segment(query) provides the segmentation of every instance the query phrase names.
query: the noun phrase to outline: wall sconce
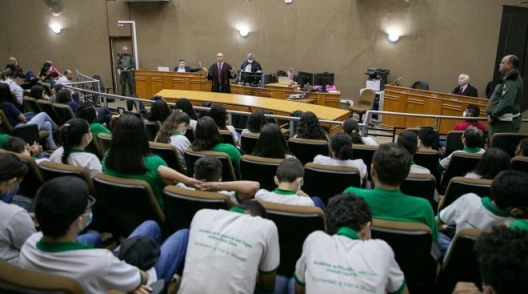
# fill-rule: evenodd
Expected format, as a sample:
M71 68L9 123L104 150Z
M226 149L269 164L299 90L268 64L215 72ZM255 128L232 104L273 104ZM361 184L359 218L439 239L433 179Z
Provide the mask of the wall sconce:
M54 22L49 25L49 26L52 31L56 34L59 34L61 32L62 28L62 27L59 23L55 22Z
M390 33L390 35L389 33L387 37L389 41L389 42L394 43L398 41L400 37L398 34L394 33Z
M136 70L139 69L139 64L138 53L137 44L136 25L135 21L125 20L119 20L118 22L118 26L121 27L122 27L126 24L131 24L132 28L132 38L134 51L135 67Z
M247 29L240 29L239 32L240 36L245 38L246 37L248 36L249 32Z

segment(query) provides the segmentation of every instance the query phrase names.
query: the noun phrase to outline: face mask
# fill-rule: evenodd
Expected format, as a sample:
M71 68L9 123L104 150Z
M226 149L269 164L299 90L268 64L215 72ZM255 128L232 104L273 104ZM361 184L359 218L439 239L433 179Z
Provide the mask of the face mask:
M467 117L467 113L465 110L463 113L463 117Z
M84 214L84 216L88 216L88 219L82 230L86 229L91 223L93 218L93 214L91 210L89 211L91 212Z

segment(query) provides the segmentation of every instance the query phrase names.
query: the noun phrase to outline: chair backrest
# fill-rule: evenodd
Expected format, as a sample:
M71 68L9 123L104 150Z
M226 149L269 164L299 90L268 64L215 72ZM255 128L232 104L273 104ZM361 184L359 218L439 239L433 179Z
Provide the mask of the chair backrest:
M512 169L515 170L522 171L528 173L528 157L515 156L517 157L513 157L511 160Z
M247 154L251 154L259 138L260 134L249 133L245 133L241 135L240 140L240 146L241 150L245 152Z
M152 153L160 156L167 164L171 168L183 174L186 174L183 167L181 162L180 162L177 148L171 144L161 143L149 141L149 147Z
M450 246L449 252L445 259L438 277L438 286L439 294L448 294L452 293L454 288L458 282L472 282L479 286L483 283L480 274L480 268L477 259L476 253L474 249L475 244L481 233L481 231L476 229L463 229L456 234Z
M491 147L496 148L500 148L507 152L511 157L515 157L515 151L517 146L522 139L528 138L528 134L514 133L495 133L492 138Z
M159 205L149 184L142 180L120 178L100 173L93 178L100 206L105 208L105 212L108 216L113 236L117 238L121 236L129 236L132 231L143 222L147 220L155 220L163 229L165 226L165 216Z
M12 135L13 133L13 127L9 121L6 114L5 113L1 108L0 110L0 131L1 129L2 133L6 133Z
M28 173L24 176L24 180L20 183L18 194L24 196L28 197L33 199L35 196L37 191L43 183L43 178L37 164L34 159L29 156L25 155L19 154L1 149L0 148L0 153L12 153L18 156L24 164L28 167Z
M52 107L52 108L55 112L59 120L61 125L65 123L69 120L76 117L73 111L70 106L66 104L54 103L53 102Z
M196 212L201 209L227 209L232 208L233 204L227 195L215 192L201 191L173 186L167 186L163 191L163 197L165 205L165 210L166 222L171 232L184 228L189 228L192 220Z
M0 259L0 293L20 293L33 294L58 293L81 294L86 293L78 282L71 278L53 274L33 271L21 268L2 259Z
M387 220L373 219L371 230L372 239L381 239L387 242L394 251L396 260L404 274L410 293L432 293L432 287L434 283L436 274L436 263L431 255L432 239L432 233L430 228L424 224L420 223L392 221Z
M322 199L325 204L327 203L329 198L333 196L341 193L347 188L351 186L357 187L361 187L361 177L358 169L352 167L332 166L317 164L310 162L305 165L304 170L304 183L302 190L310 196L316 196Z
M52 107L53 103L50 102L42 99L38 99L36 102L41 111L41 112L45 112L55 123L59 125L61 124L61 120L60 119L55 112Z
M315 156L320 154L322 155L329 156L330 152L328 142L324 140L318 140L295 138L290 138L288 141L288 145L293 155L304 165L309 162L312 162Z
M373 156L375 152L378 148L378 146L367 145L361 144L354 144L353 147L353 155L354 159L362 159L366 166L367 166L367 170L369 175L369 180L372 180L371 176L370 169L372 162Z
M34 141L35 142L39 142L40 140L40 136L39 132L38 125L34 124L21 124L19 125L13 129L13 135L22 139L28 144L32 145ZM45 131L48 135L52 135L48 133L50 132Z
M103 159L104 153L103 147L101 146L100 142L101 141L97 139L99 138L93 137L91 141L87 146L85 149L86 151L91 153L95 155L101 160Z
M185 151L184 155L187 167L187 175L194 175L194 163L200 158L206 156L210 156L218 158L222 163L222 181L233 181L237 180L234 168L230 158L227 154L223 152L207 151L193 151L192 148L189 148Z
M425 90L429 90L429 86L427 82L423 81L417 81L412 84L411 84L410 88Z
M429 174L424 174L410 173L400 187L400 189L403 193L408 195L417 197L424 198L429 201L435 214L437 210L437 203L434 198L436 189L436 179L433 175Z
M86 168L67 164L57 163L49 161L42 161L38 166L44 181L45 182L58 177L67 176L72 176L77 177L81 179L86 182L89 188L90 194L96 197L96 192L91 176Z
M465 147L464 146L461 139L464 132L465 131L451 131L447 133L445 151L445 156L449 155L453 152L457 150L461 150Z
M316 207L289 205L267 202L258 200L266 209L268 214L268 218L276 224L278 230L280 251L280 263L277 274L289 276L294 272L296 263L301 255L304 241L309 234L318 230L325 230L325 220L324 213L320 208Z
M248 155L243 155L240 162L241 178L243 180L256 181L260 183L260 188L265 189L270 191L276 188L276 183L275 185L274 179L278 165L284 160L282 159L272 158L268 158L256 156Z
M373 106L375 101L376 95L375 91L371 89L363 89L361 92L357 106L365 107L370 108Z
M235 138L234 138L232 133L228 130L219 130L219 132L222 138L224 143L234 145L232 146L237 146Z
M482 157L482 154L474 153L456 152L452 154L451 160L447 169L442 177L441 186L446 187L449 183L452 178L458 176L463 176L467 173L474 169Z
M413 160L416 164L424 167L428 169L431 173L439 182L440 178L439 165L439 154L437 150L431 149L421 149L416 153L414 155Z
M145 124L145 130L149 141L155 141L155 138L159 130L159 124L156 122L146 121Z
M110 148L112 136L111 134L100 133L97 135L97 139L101 148L103 152L103 154L107 152Z
M36 102L38 100L32 97L24 96L23 99L23 104L26 109L30 112L32 112L36 114L40 112L40 109Z
M492 180L488 179L477 179L461 177L453 177L448 184L446 192L443 199L439 204L438 211L448 206L458 199L461 196L468 193L474 193L481 197L486 197L490 196L491 192L490 188L491 186Z

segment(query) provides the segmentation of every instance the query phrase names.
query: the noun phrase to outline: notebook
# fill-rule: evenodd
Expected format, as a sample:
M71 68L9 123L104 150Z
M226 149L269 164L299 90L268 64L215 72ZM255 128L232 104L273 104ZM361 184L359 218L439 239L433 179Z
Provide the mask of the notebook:
M171 69L167 66L158 66L158 71L163 72L169 72L170 70Z

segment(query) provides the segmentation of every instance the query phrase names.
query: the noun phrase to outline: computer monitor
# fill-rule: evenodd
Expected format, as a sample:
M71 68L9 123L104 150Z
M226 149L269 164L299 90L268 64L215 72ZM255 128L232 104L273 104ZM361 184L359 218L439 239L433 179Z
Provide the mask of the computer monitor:
M243 84L253 85L257 85L261 82L262 78L262 73L256 73L258 72L252 73L254 72L247 72L243 71L239 74L241 75L240 80Z
M305 88L307 84L313 85L314 83L314 74L312 73L302 72L298 72L297 81L300 86L300 88Z
M314 79L314 84L322 86L322 92L327 92L326 87L328 85L334 85L334 73L331 73L326 72L322 73L316 73Z

